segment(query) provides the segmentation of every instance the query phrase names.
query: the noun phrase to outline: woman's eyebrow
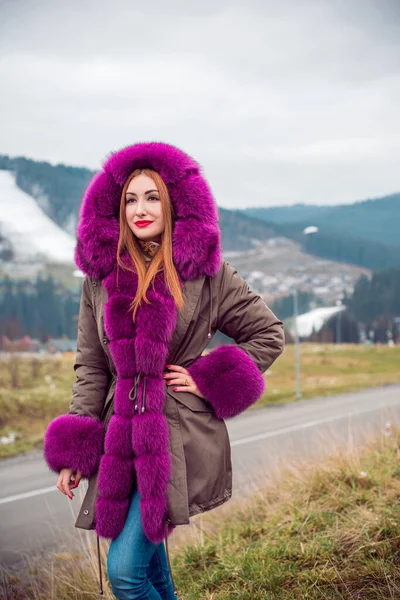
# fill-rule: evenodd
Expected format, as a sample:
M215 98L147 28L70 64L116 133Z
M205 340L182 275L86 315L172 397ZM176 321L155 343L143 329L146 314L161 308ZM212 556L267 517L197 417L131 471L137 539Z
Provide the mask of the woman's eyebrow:
M149 190L145 192L145 195L151 193L157 192L158 194L158 190L156 189L152 190ZM127 195L131 195L136 196L136 193L131 192L127 192L126 196Z

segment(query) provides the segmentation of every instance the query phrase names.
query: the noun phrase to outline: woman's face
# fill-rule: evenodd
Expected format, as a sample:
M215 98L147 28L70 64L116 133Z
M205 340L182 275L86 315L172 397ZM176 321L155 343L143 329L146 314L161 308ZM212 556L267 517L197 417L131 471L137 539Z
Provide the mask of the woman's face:
M132 179L127 189L125 201L126 217L129 226L134 235L138 238L146 241L150 240L160 242L162 234L165 228L164 221L159 193L153 180L146 175L142 174ZM151 221L147 226L139 226L141 221Z

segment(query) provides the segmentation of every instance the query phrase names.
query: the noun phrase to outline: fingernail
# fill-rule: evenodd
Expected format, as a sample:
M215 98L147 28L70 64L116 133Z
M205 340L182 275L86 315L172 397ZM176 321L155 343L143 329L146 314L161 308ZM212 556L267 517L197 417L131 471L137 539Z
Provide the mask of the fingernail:
M177 388L173 388L173 391L177 391Z

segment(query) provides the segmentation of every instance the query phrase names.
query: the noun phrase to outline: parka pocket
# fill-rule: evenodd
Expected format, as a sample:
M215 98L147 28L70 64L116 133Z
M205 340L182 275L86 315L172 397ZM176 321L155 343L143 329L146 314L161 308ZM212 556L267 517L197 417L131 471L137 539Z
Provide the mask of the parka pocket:
M206 400L190 392L176 392L171 389L167 388L167 392L172 396L179 402L183 404L188 408L193 411L200 412L214 412L212 405Z
M230 442L227 428L224 420L217 418L210 403L190 392L175 392L171 389L167 389L167 394L175 400L179 419L179 427L185 458L189 513L189 517L219 505L232 495L232 471Z

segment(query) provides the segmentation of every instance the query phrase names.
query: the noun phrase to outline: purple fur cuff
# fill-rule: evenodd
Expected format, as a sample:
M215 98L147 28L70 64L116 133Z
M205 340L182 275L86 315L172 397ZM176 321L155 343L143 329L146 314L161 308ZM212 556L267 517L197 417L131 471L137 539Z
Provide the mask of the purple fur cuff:
M222 345L209 353L196 359L187 369L200 391L208 402L213 406L216 416L221 419L227 419L241 413L260 398L265 389L265 379L253 359L242 349L236 345Z
M70 468L76 471L82 471L83 477L88 478L97 471L103 451L104 433L104 424L93 417L68 414L57 417L51 421L46 430L44 441L44 457L50 469L58 473L64 468Z

